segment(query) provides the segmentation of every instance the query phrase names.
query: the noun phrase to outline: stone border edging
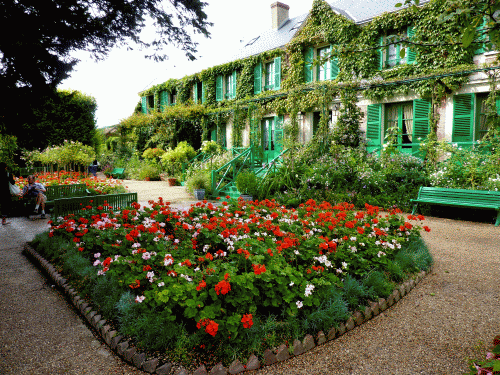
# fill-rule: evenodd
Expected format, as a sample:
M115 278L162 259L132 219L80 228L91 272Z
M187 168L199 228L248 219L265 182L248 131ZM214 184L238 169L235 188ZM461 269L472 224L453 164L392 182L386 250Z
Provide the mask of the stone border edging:
M307 334L302 341L295 339L293 343L293 349L290 355L287 344L282 344L277 348L276 353L269 349L265 350L263 354L264 359L262 364L253 353L244 366L237 358L227 369L220 363L216 364L209 372L203 364L191 374L181 366L171 375L220 375L235 374L256 369L289 359L293 356L297 356L340 336L378 315L396 303L412 290L424 277L432 271L432 264L427 271L421 271L416 277L403 283L397 288L386 299L382 298L365 306L364 311L355 311L345 323L341 323L338 328L332 327L326 335L323 331L318 332L315 339L311 334ZM116 331L112 330L110 325L86 302L76 292L56 270L53 266L26 243L23 250L33 257L55 283L64 290L67 296L76 308L111 349L115 353L128 363L145 372L158 375L167 375L171 373L173 367L173 363L166 363L159 366L159 360L155 358L146 358L146 354L138 352L136 348L129 346L129 342Z

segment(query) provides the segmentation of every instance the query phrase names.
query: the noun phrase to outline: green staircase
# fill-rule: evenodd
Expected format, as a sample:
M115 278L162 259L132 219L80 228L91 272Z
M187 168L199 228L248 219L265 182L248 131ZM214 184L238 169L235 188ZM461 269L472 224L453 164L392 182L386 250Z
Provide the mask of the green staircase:
M261 160L256 154L253 146L246 148L233 148L233 159L217 170L213 170L211 174L212 188L212 197L226 197L228 196L232 199L236 199L241 195L235 184L238 173L244 169L251 169L259 178L263 179L267 176L269 172L276 170L282 163L282 157L289 150L284 150L274 159L263 165Z

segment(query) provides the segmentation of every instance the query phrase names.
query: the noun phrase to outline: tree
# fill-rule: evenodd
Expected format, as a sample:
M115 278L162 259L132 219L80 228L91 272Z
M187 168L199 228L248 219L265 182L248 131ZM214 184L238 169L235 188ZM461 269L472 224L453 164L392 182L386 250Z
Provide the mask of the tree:
M194 59L197 44L191 38L189 30L209 36L207 17L203 10L206 4L199 0L92 0L0 0L0 34L2 38L0 44L0 87L15 88L24 86L42 88L46 86L55 87L67 76L78 60L68 56L72 51L84 50L92 53L95 58L104 58L112 47L132 42L142 47L153 47L155 54L148 56L161 60L167 57L160 53L163 46L172 44L182 49L189 59ZM154 20L158 38L152 41L141 40L140 32L144 28L147 15Z
M38 148L42 149L52 145L62 144L66 140L79 141L86 145L93 145L95 141L95 130L96 124L95 117L95 113L97 106L95 99L78 91L66 90L58 90L56 96L51 96L40 98L36 103L24 103L24 110L30 115L19 119L21 122L16 123L9 131L17 137L19 147L31 150Z

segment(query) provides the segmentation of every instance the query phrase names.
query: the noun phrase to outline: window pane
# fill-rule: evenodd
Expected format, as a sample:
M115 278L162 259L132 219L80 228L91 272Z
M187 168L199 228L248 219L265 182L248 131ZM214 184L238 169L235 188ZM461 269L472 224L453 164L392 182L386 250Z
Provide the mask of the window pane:
M274 62L271 62L266 64L266 69L265 88L267 90L272 90L274 86Z
M413 104L414 103L411 102L402 104L402 143L412 143L413 123Z
M328 80L330 77L330 72L331 66L329 61L327 61L322 64L318 66L318 80L321 81ZM328 56L330 48L329 47L325 47L325 48L318 49L318 57L323 57Z

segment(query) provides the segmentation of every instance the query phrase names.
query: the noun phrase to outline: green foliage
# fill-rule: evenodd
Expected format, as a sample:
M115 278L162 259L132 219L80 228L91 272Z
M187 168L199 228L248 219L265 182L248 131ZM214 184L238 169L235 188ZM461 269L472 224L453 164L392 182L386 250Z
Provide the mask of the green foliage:
M209 195L211 192L211 178L210 174L208 170L198 170L193 172L190 176L186 181L186 190L191 193L196 189L205 189L206 195Z
M257 192L257 187L258 183L257 178L254 173L250 170L245 170L237 174L236 182L236 186L238 190L241 194L251 195L252 196L256 196Z
M363 278L362 282L365 287L373 291L374 295L380 298L384 298L390 295L394 289L394 284L387 280L386 275L380 271L372 270Z
M46 148L43 152L33 152L28 155L31 159L28 161L35 162L39 162L44 165L50 166L52 169L55 165L57 169L63 169L68 170L77 166L85 168L96 158L94 149L90 146L85 145L78 141L69 141L65 140L63 144L56 146Z
M9 171L17 171L17 165L14 160L14 156L17 149L17 137L9 135L0 134L0 162L4 162L7 164Z
M350 275L347 275L343 282L343 288L342 293L350 310L355 310L359 306L364 304L370 296L370 292L368 288L360 282Z
M150 163L145 163L141 166L139 174L139 179L141 180L152 181L156 181L160 180L160 175L162 171L161 167L157 164L153 162L148 162Z
M161 157L161 162L169 176L175 176L179 175L181 171L181 167L182 163L185 163L192 159L196 154L195 149L190 145L184 141L178 144L175 149L171 149L166 151Z

